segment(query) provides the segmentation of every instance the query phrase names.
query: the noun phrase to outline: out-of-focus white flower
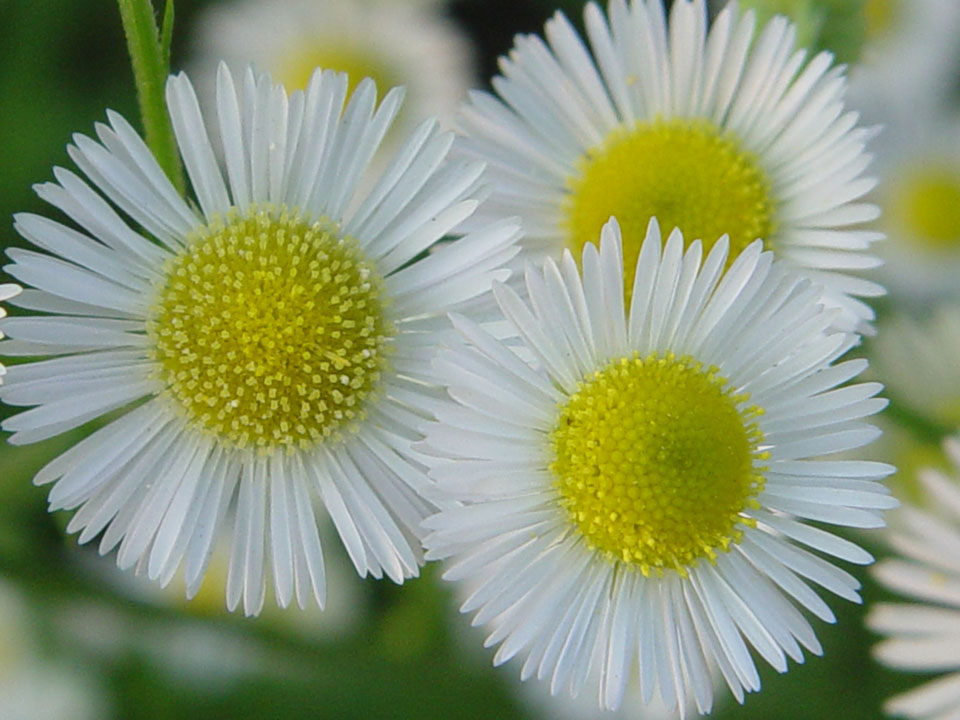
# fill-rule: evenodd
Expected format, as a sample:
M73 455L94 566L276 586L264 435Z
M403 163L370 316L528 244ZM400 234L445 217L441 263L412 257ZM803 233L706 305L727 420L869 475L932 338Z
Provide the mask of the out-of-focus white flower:
M222 59L237 72L252 63L258 70L270 72L274 79L291 90L304 88L316 66L348 73L353 88L364 76L372 77L381 93L398 84L407 87L406 105L398 117L395 133L401 136L423 117L436 115L444 124L453 114L474 78L472 51L467 39L452 21L446 18L436 2L391 0L240 0L228 3L212 3L198 18L196 30L194 73L202 95L213 88L217 63Z
M954 97L960 72L960 4L954 0L867 0L864 5L867 39L860 61L851 67L847 100L865 122L882 126L882 131L872 144L876 171L881 181L872 198L885 210L875 227L887 234L887 241L875 246L885 263L878 276L898 300L930 302L949 294L960 297L960 284L956 281L960 268L960 122Z
M108 716L102 691L93 685L88 674L78 673L73 668L42 653L30 627L38 620L31 616L26 600L16 588L7 581L0 581L0 717L4 720L95 720Z
M893 117L875 143L878 171L883 179L874 196L885 211L877 226L888 238L875 247L885 262L879 273L894 296L901 300L930 302L949 297L960 298L960 197L960 114L953 113L928 116L918 113L908 121L897 123Z
M912 599L911 603L880 603L873 607L867 621L872 629L889 637L875 648L874 654L880 662L893 668L909 672L942 673L941 677L930 681L913 690L891 698L884 708L889 714L918 720L953 720L960 717L960 479L934 471L921 472L919 478L936 510L929 512L906 506L891 519L890 542L901 557L881 561L873 570L877 579L891 590ZM946 443L946 449L956 467L960 469L960 443L954 438Z
M861 111L866 122L887 124L891 122L910 124L911 119L937 113L946 104L957 80L956 73L960 60L960 46L956 43L960 28L960 4L954 0L866 0L863 8L866 40L862 49L860 60L851 67L848 97L851 105Z

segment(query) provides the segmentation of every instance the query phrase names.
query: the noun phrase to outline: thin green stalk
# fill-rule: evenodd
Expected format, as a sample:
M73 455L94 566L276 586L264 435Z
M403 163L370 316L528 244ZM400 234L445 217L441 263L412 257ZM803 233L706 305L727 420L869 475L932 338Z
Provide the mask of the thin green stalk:
M185 189L183 171L166 105L164 91L169 68L169 57L173 23L173 0L166 0L162 31L158 30L152 0L117 0L131 60L141 115L147 143L162 168L182 195Z

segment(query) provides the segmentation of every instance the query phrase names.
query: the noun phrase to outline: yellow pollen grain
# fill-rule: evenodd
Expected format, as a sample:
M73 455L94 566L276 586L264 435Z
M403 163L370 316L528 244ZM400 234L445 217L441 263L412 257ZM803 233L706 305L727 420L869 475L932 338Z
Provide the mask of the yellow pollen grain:
M905 238L928 250L955 250L960 247L960 170L949 166L933 164L921 166L904 174L903 180L894 183L893 192L888 208L893 222L897 224Z
M259 206L202 228L189 237L184 249L169 261L146 327L152 354L167 393L193 426L213 436L225 446L269 451L279 448L306 448L323 441L340 439L363 419L365 406L376 392L387 362L393 327L385 312L382 281L354 238L341 236L328 222L309 222L284 208Z
M730 235L731 259L758 237L768 242L775 229L774 206L769 179L753 155L742 150L737 142L703 119L672 119L640 124L614 132L600 145L588 151L578 162L576 174L569 180L563 222L568 246L577 258L587 242L597 243L601 227L614 215L622 229L625 271L631 279L650 217L656 216L664 233L678 226L687 242L700 238L708 250L722 234Z
M638 354L615 360L580 383L578 389L561 408L550 439L555 458L551 465L560 504L591 547L603 552L610 561L626 563L646 575L672 569L682 573L702 559L711 560L741 539L743 527L755 524L742 512L757 506L756 497L764 485L763 468L757 464L767 456L758 449L764 438L755 420L763 410L748 404L748 396L735 394L715 368L707 368L688 357L654 354L644 357Z

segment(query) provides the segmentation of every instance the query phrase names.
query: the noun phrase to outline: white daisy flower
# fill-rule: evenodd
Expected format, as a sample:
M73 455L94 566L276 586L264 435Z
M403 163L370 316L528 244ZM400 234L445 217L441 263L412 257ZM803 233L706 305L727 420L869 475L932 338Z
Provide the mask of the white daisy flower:
M118 547L121 568L137 567L165 585L182 561L189 593L198 589L221 525L232 522L233 538L226 603L254 614L263 606L268 563L277 602L324 600L325 579L312 499L320 495L358 572L400 581L419 572L419 520L432 511L425 475L409 449L432 391L421 382L446 313L478 298L516 251L517 225L502 221L425 257L424 252L473 212L481 163L444 162L453 138L428 120L411 136L369 194L348 211L356 187L401 104L402 89L391 90L377 108L373 82L362 81L344 108L348 79L331 71L315 73L306 92L291 93L248 70L237 93L231 73L222 65L217 84L217 125L225 151L225 172L217 165L192 86L184 74L168 80L167 98L181 155L196 195L196 207L179 197L133 128L115 112L96 129L99 142L78 134L67 151L89 180L58 167L55 182L37 186L39 196L71 217L79 229L30 213L14 218L19 234L46 252L11 249L8 273L37 289L23 291L17 304L49 315L6 319L0 354L59 357L11 367L0 397L10 405L37 406L3 422L14 444L36 442L122 409L119 416L39 471L36 484L56 483L50 493L50 509L78 509L68 527L84 543L102 532L101 553Z
M0 284L0 302L11 299L21 293L22 288L18 285L10 283ZM2 363L0 363L0 384L3 380L3 377L6 373L6 369ZM6 309L0 304L0 319L6 317L7 313ZM4 337L3 332L0 330L0 340Z
M200 86L212 85L217 65L222 60L237 72L251 64L268 72L288 89L304 89L316 67L347 73L354 83L365 77L371 77L381 89L402 85L408 90L405 106L399 116L395 133L401 136L426 116L438 116L443 124L451 119L473 80L472 53L468 41L453 22L444 17L436 3L404 2L396 0L242 0L212 4L199 14L195 34L194 74Z
M931 470L920 473L919 480L938 511L930 512L907 506L898 511L896 530L891 529L889 539L895 551L902 556L881 561L874 569L874 576L890 590L913 599L913 603L878 603L871 610L867 621L872 630L890 637L875 647L874 655L884 665L909 672L943 673L943 677L927 682L916 689L892 698L885 705L886 712L892 715L923 720L955 720L960 717L960 558L960 479ZM960 469L960 440L945 442L945 449L956 467Z
M600 250L588 243L582 255L583 280L571 252L526 275L529 305L506 285L493 288L503 313L541 369L532 368L474 323L458 316L454 322L470 346L441 352L433 366L437 381L447 387L452 403L437 408L422 447L437 487L457 502L425 520L427 558L451 560L444 578L464 581L471 593L460 609L491 630L486 645L498 645L495 664L522 657L521 678L549 679L552 693L597 684L600 706L617 709L630 683L639 682L644 703L659 695L669 709L692 697L700 713L710 711L713 695L711 671L718 670L739 702L760 683L749 646L779 671L821 647L799 607L830 623L835 616L808 583L816 584L848 600L859 601L857 579L807 548L861 565L872 561L867 551L804 520L854 527L880 527L883 510L897 504L878 480L894 469L878 462L808 459L865 445L879 433L860 419L884 408L877 382L842 386L865 368L863 359L832 364L856 341L848 333L826 333L837 311L826 311L816 302L821 290L753 243L723 273L730 242L722 237L705 256L701 241L685 244L679 230L671 234L663 250L656 220L651 223L640 253L629 311L625 311L620 231L613 220L604 229Z
M927 117L916 113L909 122L894 122L895 113L891 112L888 123L876 144L879 165L884 180L875 193L876 200L885 210L876 227L889 237L879 248L885 263L881 271L883 281L899 299L923 305L950 297L960 298L957 276L960 271L960 115L955 112Z
M880 235L854 227L877 216L878 208L861 200L876 182L862 174L871 159L863 150L874 130L856 127L857 115L844 110L844 68L831 66L831 55L823 53L804 65L805 51L794 49L795 28L783 17L775 17L754 41L754 13L739 16L734 6L723 9L708 32L704 0L676 0L668 23L660 0L611 0L608 17L591 2L584 15L592 56L561 12L545 25L546 43L536 36L520 36L492 85L501 99L482 92L473 92L461 115L462 153L488 160L494 189L484 217L520 214L525 225L527 255L557 257L565 246L578 254L611 215L618 217L627 238L640 238L651 215L667 227L679 227L687 239L703 238L708 246L724 232L730 236L732 258L758 237L781 258L825 287L827 300L846 308L840 322L847 328L874 317L870 308L854 297L882 295L882 287L847 272L874 267L878 261L864 252ZM633 268L640 244L630 239L624 249L626 268Z
M874 225L889 238L877 248L884 263L877 277L901 301L929 303L945 296L960 296L955 279L960 268L960 121L953 96L960 66L960 51L955 40L960 32L960 4L950 0L868 0L862 8L872 20L862 60L851 68L848 99L867 121L884 127L871 148L876 153L876 172L883 180L872 197L883 209L883 216Z
M864 43L858 62L851 67L849 100L852 106L861 111L868 122L911 124L919 116L935 114L952 105L952 101L960 59L956 38L960 31L960 5L954 0L864 0L861 11L864 27Z
M878 336L872 340L871 355L877 375L882 378L896 403L909 409L912 413L951 431L960 426L960 368L957 363L960 352L960 306L943 306L921 321L901 314L881 324Z

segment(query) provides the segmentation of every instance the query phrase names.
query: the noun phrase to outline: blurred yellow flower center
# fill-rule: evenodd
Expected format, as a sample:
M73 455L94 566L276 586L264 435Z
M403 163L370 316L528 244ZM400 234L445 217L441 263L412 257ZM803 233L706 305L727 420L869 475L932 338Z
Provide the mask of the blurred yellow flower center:
M746 404L747 396L736 395L714 368L706 368L689 357L652 354L646 357L638 355L615 360L585 380L562 407L551 440L556 459L551 465L561 505L591 546L606 554L609 560L628 563L645 574L673 569L685 574L685 569L703 558L711 559L741 538L743 527L754 523L740 513L757 505L756 498L763 485L762 468L754 467L754 460L767 457L757 449L763 438L755 420L762 410Z
M578 258L586 242L597 243L602 225L612 216L616 216L623 232L625 272L631 278L650 217L655 215L665 233L678 226L688 242L700 238L708 250L721 235L730 234L732 258L758 237L768 242L774 228L774 205L767 176L752 155L742 150L735 140L722 134L713 124L702 120L675 119L642 124L611 134L603 144L587 152L580 161L577 175L569 180L565 222L569 247Z
M297 46L277 63L276 79L286 87L288 91L306 89L315 68L328 69L348 74L348 96L352 93L360 81L367 76L373 79L381 95L398 83L387 63L368 48L332 43L324 41L317 41L309 44L305 43Z
M960 249L960 171L956 168L926 165L904 175L904 179L895 185L889 209L893 220L899 224L904 235L927 249L936 250Z
M168 262L147 329L154 356L171 397L193 425L229 446L267 451L279 448L306 448L325 439L337 440L363 418L365 405L378 386L394 327L385 314L382 282L355 239L341 236L328 222L310 222L282 208L260 206L198 230L188 239L185 248Z
M865 0L863 7L863 16L865 24L865 33L868 38L878 38L888 33L895 25L901 10L899 0Z

